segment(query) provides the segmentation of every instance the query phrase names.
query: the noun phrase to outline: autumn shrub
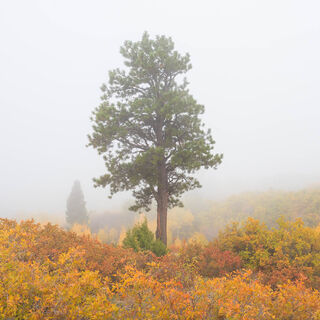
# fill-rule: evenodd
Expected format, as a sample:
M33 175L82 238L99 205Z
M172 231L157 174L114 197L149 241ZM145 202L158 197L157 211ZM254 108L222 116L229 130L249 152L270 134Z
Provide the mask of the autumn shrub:
M128 266L125 272L120 275L120 279L118 283L114 285L113 290L117 308L117 319L168 319L192 319L189 314L190 305L189 304L189 294L183 290L183 286L177 281L173 279L165 282L161 282L154 278L152 272L145 273Z
M306 287L303 281L297 281L293 282L289 281L278 286L278 290L274 292L274 297L270 307L271 314L273 315L274 319L289 320L293 319L302 320L320 320L320 296L319 291L311 289Z
M145 267L147 263L153 259L152 253L136 253L132 250L103 244L99 241L89 236L78 236L72 232L63 230L60 226L48 224L43 226L32 221L23 221L19 224L6 219L0 219L0 230L10 231L10 242L16 258L23 261L37 262L42 264L49 260L56 263L60 255L67 253L72 248L80 248L83 252L83 257L86 262L86 266L89 270L98 271L103 276L112 276L126 265L138 265L139 269Z
M209 277L215 277L222 276L228 273L232 272L241 268L242 264L240 256L239 256L231 251L222 251L220 248L213 244L211 244L205 248L202 253L199 260L199 272L202 276Z
M174 247L171 248L172 252L175 252L176 254L182 262L184 264L197 264L202 254L205 247L202 243L196 241L186 242L188 241L183 241L181 245L177 247L172 246Z
M100 277L98 272L91 271L86 269L86 265L83 259L83 252L76 249L72 249L67 253L59 255L58 261L54 263L49 260L43 264L35 262L14 261L14 254L7 263L1 260L0 275L1 279L0 292L0 319L89 319L98 319L97 315L101 315L108 316L113 309L112 303L106 298L109 292L108 285L104 279Z
M219 319L223 320L230 319L265 320L274 319L270 311L270 305L272 304L273 292L270 287L263 285L252 277L252 271L242 272L232 276L216 278L207 280L200 279L192 293L192 302L198 315L199 319Z
M293 222L287 221L282 218L278 220L278 228L270 230L263 224L256 220L250 218L243 225L235 224L226 227L213 242L219 248L223 251L230 251L240 256L244 267L264 274L264 281L274 286L278 284L284 283L288 280L292 281L305 278L305 282L310 284L315 288L319 288L320 264L320 232L315 228L306 227L300 219Z
M193 286L195 280L199 274L199 270L198 263L200 255L203 249L203 245L195 242L189 243L185 241L179 246L171 246L167 254L155 260L156 264L153 264L152 273L154 277L158 280L162 282L169 281L174 279L183 285L184 288L189 288Z
M92 319L169 319L196 320L200 319L227 320L245 319L250 320L320 320L320 292L314 288L316 257L311 258L306 250L308 241L316 247L314 240L318 236L307 228L310 234L295 234L302 226L290 225L290 234L284 230L275 231L280 251L275 251L265 263L258 268L242 269L227 273L238 267L239 257L232 251L222 250L218 242L205 246L198 243L184 243L179 247L171 247L169 253L158 258L149 251L136 252L132 249L127 249L105 245L89 237L81 237L52 225L42 226L31 221L18 223L0 218L0 319L56 320L61 319L87 320ZM298 239L303 241L299 250Z

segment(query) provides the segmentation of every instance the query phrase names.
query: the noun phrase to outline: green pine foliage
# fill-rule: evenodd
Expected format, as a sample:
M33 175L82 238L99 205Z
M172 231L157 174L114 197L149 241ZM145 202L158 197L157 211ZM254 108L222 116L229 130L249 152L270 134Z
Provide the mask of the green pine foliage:
M167 250L165 245L161 241L157 239L155 240L153 232L149 229L147 223L146 218L143 223L137 224L131 229L127 230L126 236L123 241L123 247L128 248L133 248L136 252L141 251L152 251L155 255L160 256L166 254Z

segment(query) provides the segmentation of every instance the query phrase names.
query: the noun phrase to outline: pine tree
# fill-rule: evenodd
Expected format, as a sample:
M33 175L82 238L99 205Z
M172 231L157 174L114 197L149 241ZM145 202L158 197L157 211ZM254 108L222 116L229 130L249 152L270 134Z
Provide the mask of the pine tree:
M81 225L88 224L88 217L87 210L85 205L84 196L81 188L80 183L77 179L73 185L71 192L68 198L67 203L66 220L68 224L72 226L76 223L81 224Z
M153 200L157 202L157 226L156 237L167 245L167 209L177 206L182 206L180 198L184 192L200 187L200 183L192 174L201 168L215 168L221 163L222 155L213 153L215 142L212 137L210 130L204 130L202 121L199 116L204 112L204 106L197 103L188 90L188 81L182 77L191 67L189 55L181 55L175 50L173 40L164 36L157 36L155 40L150 39L148 33L144 33L141 41L136 42L126 41L120 51L125 60L126 70L115 69L109 72L109 84L102 86L103 95L101 104L93 113L93 132L89 137L89 145L97 149L98 153L102 155L108 172L95 180L95 186L103 187L110 186L111 196L119 191L132 190L137 203L130 208L134 211L149 210Z

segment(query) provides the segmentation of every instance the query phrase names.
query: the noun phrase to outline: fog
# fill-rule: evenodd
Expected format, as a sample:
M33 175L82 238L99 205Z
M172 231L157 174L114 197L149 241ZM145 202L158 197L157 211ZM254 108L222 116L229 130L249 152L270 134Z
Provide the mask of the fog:
M172 37L179 52L190 52L193 68L187 75L192 95L207 108L203 119L216 141L216 152L224 154L223 164L217 170L201 171L198 175L203 187L187 194L188 199L219 199L242 191L276 189L293 190L320 183L320 75L320 3L316 1L246 1L116 1L42 0L16 1L2 0L0 7L0 217L16 217L20 214L45 212L53 217L64 214L67 200L74 180L80 180L89 210L115 212L125 209L132 200L130 193L116 195L112 200L108 199L106 190L93 188L92 178L104 173L103 159L91 148L87 148L87 136L91 131L90 114L100 101L100 85L107 80L107 70L123 66L123 60L118 50L125 40L138 41L146 30L153 36L160 34Z

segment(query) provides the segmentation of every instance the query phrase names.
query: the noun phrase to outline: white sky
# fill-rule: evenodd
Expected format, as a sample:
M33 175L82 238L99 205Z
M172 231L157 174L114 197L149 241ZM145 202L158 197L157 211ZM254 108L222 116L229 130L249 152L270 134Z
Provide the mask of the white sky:
M109 210L126 207L130 194L116 196L113 201L108 199L106 190L92 188L92 178L104 172L103 162L93 149L85 148L91 125L89 119L91 112L99 103L100 85L107 80L107 70L123 66L119 48L125 40L139 40L146 29L151 35L164 34L173 38L179 51L190 53L193 68L188 76L192 95L207 108L203 121L212 129L217 151L224 153L224 161L218 170L201 172L199 176L204 188L188 195L195 197L219 198L235 192L273 188L294 189L320 182L320 6L320 1L259 1L255 0L211 1L122 1L38 0L18 1L0 0L0 216L14 215L20 212L35 212L64 213L67 198L75 179L80 179L89 210Z

